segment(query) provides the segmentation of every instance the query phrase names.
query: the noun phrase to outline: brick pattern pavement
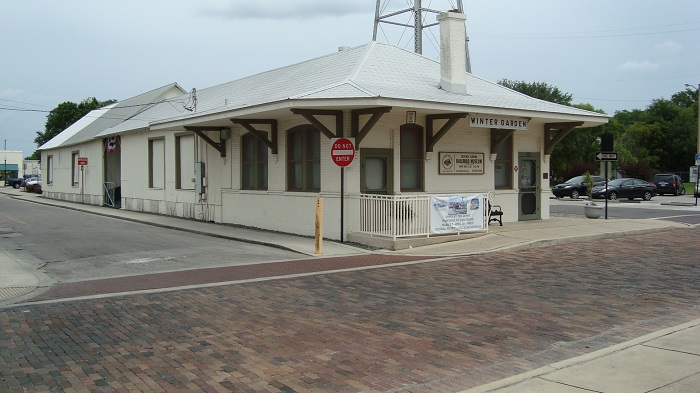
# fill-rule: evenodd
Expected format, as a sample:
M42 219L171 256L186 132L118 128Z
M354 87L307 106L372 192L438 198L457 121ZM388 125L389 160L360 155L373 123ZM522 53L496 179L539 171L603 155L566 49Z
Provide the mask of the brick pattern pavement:
M76 391L331 392L376 391L423 392L458 391L589 352L700 317L700 266L694 257L700 252L696 229L678 229L658 233L521 251L457 258L446 261L146 295L137 295L0 309L0 391ZM683 250L683 254L667 252L672 249Z
M138 276L93 280L74 283L60 283L55 285L46 292L30 300L34 302L49 300L133 291L169 288L235 281L239 281L271 277L280 277L301 274L377 266L404 262L408 262L427 259L431 257L381 254L363 254L354 256L327 258L319 258L223 267L210 268L162 273L145 274Z

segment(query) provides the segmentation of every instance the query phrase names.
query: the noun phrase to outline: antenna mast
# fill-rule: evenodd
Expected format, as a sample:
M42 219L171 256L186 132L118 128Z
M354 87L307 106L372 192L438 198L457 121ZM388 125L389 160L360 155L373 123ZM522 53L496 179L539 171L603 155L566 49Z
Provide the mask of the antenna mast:
M441 11L431 9L422 7L422 0L413 0L411 5L411 1L407 1L409 4L409 8L392 11L387 11L386 9L390 0L377 0L374 23L373 37L373 41L377 41L378 32L381 27L380 23L404 27L413 29L414 33L414 51L419 54L423 54L423 30L438 25L438 22L426 24L424 19L427 13L439 14ZM466 71L471 73L471 67L468 44L469 40L468 35L465 40L466 58ZM396 21L397 17L407 13L411 13L413 21L413 25L400 21ZM456 9L451 10L461 13L464 13L462 0L456 0ZM452 0L448 1L452 6Z

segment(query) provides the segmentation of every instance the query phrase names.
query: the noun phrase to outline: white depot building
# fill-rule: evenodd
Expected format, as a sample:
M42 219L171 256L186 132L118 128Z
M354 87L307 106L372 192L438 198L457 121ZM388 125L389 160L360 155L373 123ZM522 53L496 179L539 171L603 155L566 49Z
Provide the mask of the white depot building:
M605 115L535 99L465 72L465 15L445 12L438 17L441 31L441 56L440 63L398 47L374 42L219 85L187 93L174 83L94 111L40 148L44 197L107 205L134 210L313 236L318 197L323 199L324 237L396 248L488 232L489 204L501 206L504 222L549 219L549 157L555 145L576 128L601 126L609 120ZM331 152L338 137L350 139L352 163L343 169L334 162Z

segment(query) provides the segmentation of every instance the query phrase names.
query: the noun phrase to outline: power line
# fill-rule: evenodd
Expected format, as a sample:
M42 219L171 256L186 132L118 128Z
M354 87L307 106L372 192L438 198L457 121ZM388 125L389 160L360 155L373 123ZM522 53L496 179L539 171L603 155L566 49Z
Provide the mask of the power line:
M653 32L646 32L622 34L596 34L596 32L580 33L556 33L559 35L531 35L533 36L524 35L472 35L472 38L491 39L514 39L525 40L529 39L533 40L554 39L563 39L604 38L624 37L635 36L640 36L662 34L667 34L700 30L700 27L696 28ZM578 34L591 34L589 35L576 35Z

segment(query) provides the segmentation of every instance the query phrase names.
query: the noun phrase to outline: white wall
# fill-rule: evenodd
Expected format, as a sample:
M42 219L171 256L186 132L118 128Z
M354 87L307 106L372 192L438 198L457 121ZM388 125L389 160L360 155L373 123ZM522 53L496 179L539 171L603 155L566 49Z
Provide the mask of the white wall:
M22 177L24 175L23 156L23 151L12 151L2 150L0 153L0 164L5 164L9 165L14 164L18 166L18 177ZM12 174L8 172L7 176L8 178L12 177Z
M231 138L226 141L226 157L221 157L219 152L198 137L195 144L195 160L206 162L206 194L198 195L192 190L176 190L175 131L139 132L122 135L122 194L125 208L202 219L312 236L314 232L316 197L324 198L324 236L337 239L340 234L340 169L330 159L331 139L321 135L321 193L286 192L286 152L287 130L307 122L300 117L291 115L278 121L278 155L273 155L268 149L268 191L241 190L241 169L240 156L241 136L247 131L239 126L232 126ZM425 157L425 193L438 194L468 194L493 192L494 176L494 164L490 159L491 129L470 128L466 119L461 119L434 147L434 151ZM400 126L405 120L404 114L392 115L386 115L362 141L361 148L392 148L394 152L394 187L397 194L400 189ZM440 152L460 152L483 153L484 161L484 175L439 175L438 170ZM165 187L148 188L148 139L164 137L165 149ZM352 223L350 198L360 192L360 149L356 154L355 162L345 169L346 211L344 232L349 233ZM513 163L517 163L518 152L543 152L543 132L540 126L528 131L517 131L514 137ZM496 201L505 211L504 221L518 221L517 176L513 175L513 189L496 191ZM543 219L548 217L547 202L545 195L549 195L548 181L541 179ZM335 119L331 117L319 118L332 131L335 127ZM219 140L219 132L209 132L208 136L215 141ZM541 161L542 172L548 172L548 162ZM419 124L425 128L425 118L418 118ZM350 136L350 128L346 125L345 136ZM436 133L442 123L436 122ZM269 129L260 125L261 130Z
M42 190L46 197L98 205L103 203L103 147L101 139L80 144L42 151L41 156L42 186ZM73 153L88 159L88 165L84 166L81 173L81 166L76 166L75 173L77 184L73 182ZM51 182L48 182L49 178L47 168L49 155L52 159Z

